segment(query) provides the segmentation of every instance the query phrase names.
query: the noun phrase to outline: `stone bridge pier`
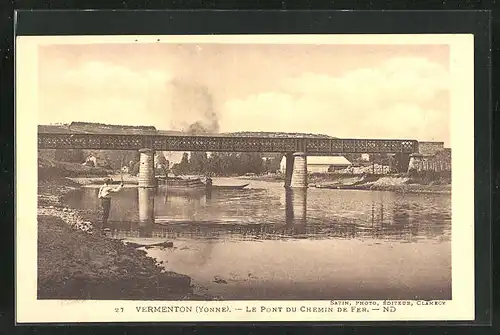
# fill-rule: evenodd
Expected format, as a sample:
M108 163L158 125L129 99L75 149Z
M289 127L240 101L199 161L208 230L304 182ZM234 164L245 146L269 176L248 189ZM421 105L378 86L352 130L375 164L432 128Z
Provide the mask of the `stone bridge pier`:
M140 155L139 175L138 182L138 186L141 188L151 188L156 187L156 183L154 163L154 159L155 151L151 149L147 148L139 149Z
M308 187L307 157L306 152L296 152L294 153L287 153L286 156L285 182L285 188L301 188L303 189Z
M286 153L285 185L286 188L307 188L307 156L305 152L296 152L292 153Z
M409 170L410 164L410 154L408 153L397 153L395 156L396 164L396 168L397 172L401 173L405 173Z
M293 153L285 153L286 160L285 177L284 188L303 189L308 188L307 154L305 152L297 152ZM400 153L395 153L396 169L399 173L407 173L414 169L420 160L420 156L418 154Z

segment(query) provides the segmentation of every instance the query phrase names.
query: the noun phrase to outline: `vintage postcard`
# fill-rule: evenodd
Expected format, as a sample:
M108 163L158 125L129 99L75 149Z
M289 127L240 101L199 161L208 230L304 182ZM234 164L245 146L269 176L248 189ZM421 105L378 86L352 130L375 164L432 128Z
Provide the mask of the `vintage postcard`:
M16 280L16 322L184 322L474 320L474 61L473 35L357 35L79 36L22 36L16 40L16 155L17 159Z

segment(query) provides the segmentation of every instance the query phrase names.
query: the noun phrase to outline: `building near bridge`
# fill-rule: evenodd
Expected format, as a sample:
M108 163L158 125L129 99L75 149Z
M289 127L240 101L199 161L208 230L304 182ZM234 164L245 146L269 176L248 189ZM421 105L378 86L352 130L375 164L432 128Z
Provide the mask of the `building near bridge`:
M424 157L431 157L444 150L445 150L444 146L444 142L424 141L420 141L419 144L419 154L423 156Z
M94 167L109 167L109 161L104 157L94 152L90 152L86 157L84 162L81 164L84 165Z
M353 165L352 163L343 156L307 156L307 169L308 173L323 173L335 171L344 169ZM285 173L286 169L286 157L284 156L281 161L280 166L280 172Z
M419 143L419 152L411 155L408 171L431 171L438 172L451 171L451 148L444 148L444 142L439 142L423 141Z

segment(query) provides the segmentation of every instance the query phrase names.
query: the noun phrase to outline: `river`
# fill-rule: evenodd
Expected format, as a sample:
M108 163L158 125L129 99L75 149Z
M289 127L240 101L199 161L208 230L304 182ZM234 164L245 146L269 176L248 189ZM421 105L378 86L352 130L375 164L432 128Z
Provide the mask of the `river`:
M451 299L451 196L439 194L414 194L377 191L320 189L285 191L282 183L222 178L214 178L214 184L251 184L243 190L221 190L209 192L174 193L163 188L153 189L125 188L114 196L110 216L111 231L109 236L147 244L173 240L174 248L151 248L146 251L163 263L166 269L191 276L194 284L199 291L228 300L265 300L384 299ZM87 187L70 193L67 200L71 207L98 210L97 188Z

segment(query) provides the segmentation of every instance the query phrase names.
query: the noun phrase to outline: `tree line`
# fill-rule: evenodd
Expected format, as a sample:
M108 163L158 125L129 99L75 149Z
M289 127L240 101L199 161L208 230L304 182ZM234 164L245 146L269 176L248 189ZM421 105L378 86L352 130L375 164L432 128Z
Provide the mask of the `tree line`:
M131 161L134 162L139 162L139 152L132 150L128 151L120 150L93 150L71 149L56 149L53 153L53 159L57 161L76 163L82 163L91 155L97 158L99 167L116 170L124 166L129 166Z
M205 152L198 152L184 153L180 162L173 164L166 159L162 152L159 152L155 158L156 173L164 175L170 173L176 175L199 174L197 175L218 176L243 175L249 173L260 174L270 172L276 172L279 168L282 155L276 155L270 158L263 158L263 153L213 153L209 155ZM140 162L136 161L129 168L130 175L138 175Z
M244 153L214 153L198 152L184 153L180 162L173 164L167 161L162 152L158 152L156 156L156 162L164 166L156 172L164 174L166 169L170 172L177 175L190 174L219 175L241 175L249 173L259 174L278 171L280 167L280 163L283 155L278 153L273 155L267 155L264 157L263 153L254 152ZM129 172L133 175L138 173L140 153L134 150L127 151L117 150L95 150L67 149L56 149L54 155L54 160L77 163L83 163L89 155L94 155L99 161L98 165L103 168L116 170L126 166L129 168ZM369 163L390 166L395 164L394 159L385 154L371 154ZM360 162L361 154L357 153L350 154L342 154L352 163Z
M184 153L180 162L173 164L167 161L162 152L158 152L156 156L156 162L167 168L171 172L178 175L187 174L233 175L240 175L248 173L252 173L259 174L269 172L274 172L278 170L282 155L277 154L263 158L264 154L255 152L249 153L211 153L210 155L205 152L198 152ZM54 160L76 163L83 163L88 156L93 155L98 159L98 164L100 167L117 170L124 166L128 166L130 174L137 174L139 167L139 153L136 151L102 150L56 149L54 155Z
M180 162L174 164L170 167L170 171L175 175L192 174L199 174L216 176L231 175L243 175L249 173L260 174L270 172L276 172L279 168L282 155L276 155L264 158L262 153L213 153L209 155L205 152L191 152L190 154L184 153Z

